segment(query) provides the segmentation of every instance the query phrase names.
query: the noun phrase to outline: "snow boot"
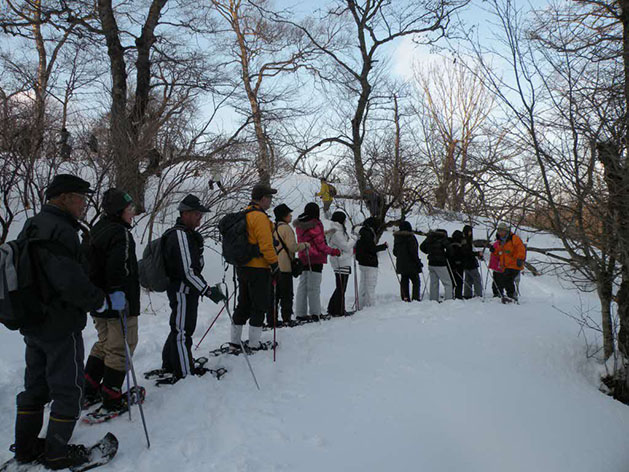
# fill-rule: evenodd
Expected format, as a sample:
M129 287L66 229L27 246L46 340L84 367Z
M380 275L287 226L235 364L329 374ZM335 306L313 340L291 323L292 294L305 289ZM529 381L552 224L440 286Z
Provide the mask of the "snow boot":
M45 443L43 439L37 438L40 432L43 424L43 407L28 408L23 407L18 409L15 430L15 444L14 446L15 458L18 463L27 463L32 462L39 458L43 453Z
M85 384L83 396L83 407L84 409L101 401L100 386L104 374L105 366L103 360L94 356L89 356L85 366Z
M243 328L243 325L238 325L232 324L231 327L231 336L230 345L233 345L240 346Z
M70 445L68 443L72 435L76 422L76 418L62 416L51 413L48 428L45 445L44 465L50 469L57 470L80 465L88 461L88 457L86 449L82 446Z
M247 343L249 349L256 350L260 349L261 345L260 339L262 332L262 327L257 327L249 325L249 339Z
M126 376L126 372L116 370L105 366L105 368L101 393L103 399L102 408L110 412L124 410L127 408L126 401L121 389Z

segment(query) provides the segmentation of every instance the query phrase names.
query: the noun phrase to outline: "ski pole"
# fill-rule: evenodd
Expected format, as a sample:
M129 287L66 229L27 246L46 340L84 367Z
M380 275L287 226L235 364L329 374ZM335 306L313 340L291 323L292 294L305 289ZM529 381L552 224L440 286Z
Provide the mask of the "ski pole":
M223 306L212 322L209 327L204 334L197 345L195 346L195 350L197 350L215 323L222 313L225 308L224 306ZM230 294L230 298L233 297L234 293Z
M252 367L248 358L248 355L245 349L241 338L239 342L244 357L253 378L255 384L258 390L261 390L257 380ZM225 306L227 310L228 315L232 324L234 324L230 309L228 303L228 297L225 301ZM226 295L228 295L228 287L226 283L224 283L225 287Z
M125 349L125 367L126 371L127 391L128 412L129 416L129 420L132 421L131 408L131 386L130 375L129 358ZM124 311L120 311L119 313L123 335L123 339L126 345L127 328L126 330L126 322L123 321Z
M427 285L426 283L426 279L424 276L423 271L421 271L420 274L423 281L424 286L422 292L421 296L421 300L423 300L425 295Z
M386 247L387 251L390 260L399 285L401 286L401 281L399 275L396 270L395 264L392 257L391 252L388 246Z
M456 287L457 285L457 281L455 280L455 276L450 264L449 260L446 257L446 261L450 277L453 284L452 290L455 292ZM455 293L453 293L452 294L452 298L455 298Z
M136 393L138 399L137 404L138 405L145 435L147 442L147 448L150 448L150 442L149 435L146 423L141 400L140 395L140 390L138 386L137 379L134 367L131 356L130 350L127 339L127 331L126 316L125 312L121 312L121 322L123 330L123 336L125 347L125 354L127 363L130 368ZM131 410L131 404L129 401L129 410ZM129 395L130 398L130 392Z
M357 262L355 256L353 261L354 267L354 277L355 299L355 307L356 311L360 311L359 296L358 278L357 267Z

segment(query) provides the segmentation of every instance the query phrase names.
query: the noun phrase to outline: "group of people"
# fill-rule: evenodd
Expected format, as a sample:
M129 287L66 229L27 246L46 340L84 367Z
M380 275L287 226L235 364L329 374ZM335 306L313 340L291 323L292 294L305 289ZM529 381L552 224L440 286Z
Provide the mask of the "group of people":
M55 295L47 298L44 322L21 330L26 346L25 389L18 394L15 430L15 459L20 463L39 461L52 470L81 465L88 460L86 449L68 444L83 406L100 401L104 411L122 411L129 406L122 391L131 356L138 342L138 317L140 313L140 286L134 240L131 231L136 206L128 193L112 187L102 195L102 216L89 232L79 222L87 210L88 196L94 193L88 182L67 173L55 176L45 191L46 203L38 214L27 220L18 238L53 241L57 248L37 252L43 272L42 283ZM357 309L373 306L378 274L378 253L388 249L387 243L377 244L380 225L376 218L366 218L356 238L347 225L347 215L341 211L332 212L327 232L321 222L319 205L311 201L293 223L292 210L284 203L274 207L275 222L267 215L277 190L264 183L254 185L249 206L244 210L248 244L257 248L255 257L236 268L238 293L231 326L229 349L254 351L268 348L261 340L263 325L276 327L296 321L318 319L321 315L346 316L346 291L355 257L360 273ZM160 238L168 283L167 292L170 308L170 330L162 351L162 369L176 380L201 373L194 361L191 350L200 298L207 297L216 303L228 301L217 285L211 287L202 276L204 239L197 230L204 214L210 211L197 196L189 194L178 204L179 218ZM482 285L478 268L478 254L472 247L472 228L468 226L449 237L442 229L430 233L420 247L409 222L403 221L396 232L393 252L397 259L396 270L400 276L401 296L404 301L419 300L421 264L418 249L429 255L430 300L439 300L439 282L445 286L445 298L482 296ZM522 268L525 252L522 241L505 227L499 225L497 239L490 249L496 289L515 299L514 279ZM323 267L329 262L333 270L336 285L324 312L320 301ZM82 330L86 327L87 313L91 313L98 337L85 363ZM44 405L52 401L46 438L38 438L44 422ZM243 329L248 322L248 340L242 343ZM293 276L299 276L295 297L293 293Z

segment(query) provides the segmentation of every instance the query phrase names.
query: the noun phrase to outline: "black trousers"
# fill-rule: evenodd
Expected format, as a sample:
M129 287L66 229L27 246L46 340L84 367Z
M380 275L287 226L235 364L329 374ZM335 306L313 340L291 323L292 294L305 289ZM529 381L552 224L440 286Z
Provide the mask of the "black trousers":
M327 315L340 316L345 314L345 295L350 273L343 273L335 272L335 279L336 287L329 301L327 309Z
M419 273L413 274L401 274L400 286L401 296L402 300L407 301L415 300L418 301L420 300L420 295L421 285ZM412 299L409 291L409 283L413 284L412 285Z
M274 325L273 314L276 314L276 321L278 320L280 311L281 311L281 320L286 323L290 322L293 314L293 300L294 296L293 285L293 277L291 272L280 272L276 280L275 297L273 297L273 288L272 286L269 298L271 302L271 305L267 312L267 323L270 327Z
M238 285L238 302L233 315L233 321L235 325L245 325L248 319L250 326L262 327L266 313L269 309L269 302L271 287L271 283L270 270L265 268L241 267L237 269Z
M33 336L24 336L24 341L26 345L25 355L26 365L24 381L24 390L17 395L17 409L42 409L45 404L52 400L51 415L58 417L79 419L81 411L81 406L84 384L84 346L81 332L76 332L62 338L52 341L45 341Z
M511 298L517 298L515 287L515 280L519 273L519 271L515 269L505 269L504 272L494 272L494 281L501 296L506 292L506 295Z
M463 267L452 265L452 275L454 287L454 297L457 299L463 299L463 283L464 271Z
M192 342L192 337L196 328L198 312L199 294L187 294L180 291L168 290L167 292L171 309L170 326L171 329L163 348L162 355L162 367L166 370L173 373L177 377L184 377L193 373L194 361L191 350Z

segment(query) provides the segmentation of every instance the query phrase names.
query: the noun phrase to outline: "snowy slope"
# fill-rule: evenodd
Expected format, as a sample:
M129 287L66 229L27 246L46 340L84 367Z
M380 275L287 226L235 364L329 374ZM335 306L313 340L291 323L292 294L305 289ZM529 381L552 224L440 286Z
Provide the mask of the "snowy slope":
M492 300L399 303L397 283L386 251L380 258L380 280L376 293L378 304L351 317L277 331L280 346L275 364L269 352L249 357L262 388L257 392L242 356L213 359L212 364L230 369L221 382L210 377L190 378L170 387L157 388L143 381L148 391L145 409L153 446L147 451L137 409L132 422L123 417L101 426L78 426L73 440L90 443L110 430L122 440L119 454L105 471L375 471L392 470L514 472L527 471L626 471L629 467L626 438L629 433L629 409L597 391L599 366L585 357L583 340L578 337L578 326L551 306L570 311L580 304L596 307L596 299L567 289L553 277L522 277L522 305L507 307ZM14 397L21 385L23 345L18 334L0 329L0 437L4 438L0 460L8 459L13 433ZM137 373L159 366L162 344L168 332L168 307L163 294L144 298L146 310L141 319L140 344L134 357ZM281 186L283 197L297 214L317 188L317 182L291 178ZM200 355L228 340L229 320L224 312L196 354ZM199 340L220 308L206 300L201 307L195 341ZM207 250L205 276L211 282L221 281L223 271L217 255ZM330 268L325 268L321 302L325 305L334 285ZM84 333L88 351L96 336L91 325ZM353 284L351 280L346 303L354 302ZM440 222L449 230L462 225ZM390 232L383 239L393 242Z

